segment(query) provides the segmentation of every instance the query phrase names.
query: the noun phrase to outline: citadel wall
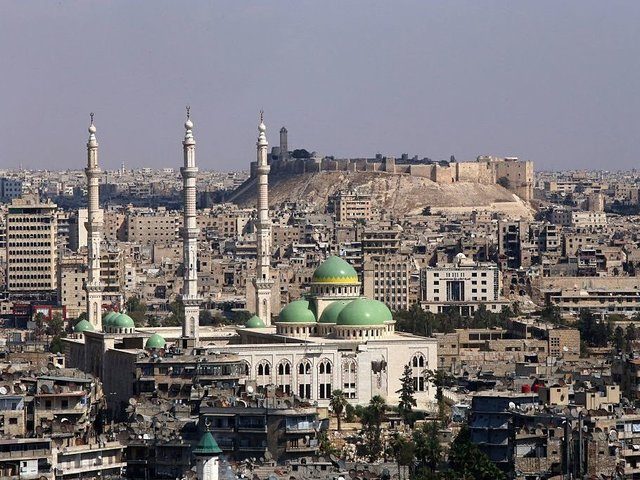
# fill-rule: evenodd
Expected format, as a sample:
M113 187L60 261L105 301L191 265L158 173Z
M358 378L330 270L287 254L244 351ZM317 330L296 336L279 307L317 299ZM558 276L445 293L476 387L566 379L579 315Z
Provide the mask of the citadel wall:
M271 172L276 175L299 174L337 171L360 172L382 172L390 174L401 174L430 179L435 182L444 184L459 182L478 183L488 185L500 183L525 201L533 199L533 161L521 161L514 157L506 158L487 156L479 156L475 162L452 162L447 164L433 163L397 163L395 157L359 158L344 159L324 158L310 158L281 160L275 156L271 156ZM255 171L255 166L252 162L251 173L253 178Z

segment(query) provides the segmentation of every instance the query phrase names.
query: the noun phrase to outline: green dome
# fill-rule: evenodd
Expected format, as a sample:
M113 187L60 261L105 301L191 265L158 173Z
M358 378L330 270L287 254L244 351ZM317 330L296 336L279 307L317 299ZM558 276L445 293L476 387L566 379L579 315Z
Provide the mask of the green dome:
M165 347L166 343L165 339L160 335L156 333L153 333L147 340L145 344L145 348L148 349L160 349Z
M384 325L384 322L393 320L392 315L389 309L383 303L376 300L364 299L360 298L352 301L342 309L337 318L337 325L342 326L379 326Z
M110 311L104 315L102 319L102 322L103 326L108 326L112 325L113 321L119 314L113 311Z
M353 267L347 262L341 258L336 256L331 256L322 263L315 271L312 278L312 283L343 284L352 284L359 283L358 276Z
M222 452L212 435L208 430L203 436L197 446L193 451L194 454L199 455L214 455L221 454Z
M319 323L328 324L336 324L338 317L340 313L351 301L347 300L338 300L340 301L335 301L328 305L323 311L319 319Z
M93 325L89 322L87 320L83 319L78 322L74 327L74 332L77 333L82 333L86 331L93 331L95 330Z
M245 326L247 328L262 328L266 327L265 323L256 315L255 315L246 321Z
M302 324L315 323L316 319L313 307L307 299L299 299L290 303L281 310L278 320L277 322Z
M111 326L118 328L134 328L135 326L134 321L127 314L121 313L115 317L112 321Z

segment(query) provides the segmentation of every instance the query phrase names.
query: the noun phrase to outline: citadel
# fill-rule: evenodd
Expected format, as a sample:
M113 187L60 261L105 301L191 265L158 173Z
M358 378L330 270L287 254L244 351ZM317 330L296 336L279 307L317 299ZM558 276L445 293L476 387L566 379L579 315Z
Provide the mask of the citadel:
M283 126L280 131L280 144L271 150L270 159L271 173L277 175L292 175L308 173L343 171L348 172L379 172L387 174L403 174L428 179L434 182L446 184L464 182L492 185L497 183L501 184L524 200L529 201L533 198L534 170L533 161L522 161L515 157L478 156L475 162L435 162L428 160L411 159L404 153L400 159L389 156L378 155L373 158L355 158L337 159L333 157L323 157L313 153L306 158L294 158L294 154L301 151L289 151L288 142L288 130ZM251 178L244 184L245 189L252 185L257 177L257 162L251 162ZM307 156L305 151L301 155Z

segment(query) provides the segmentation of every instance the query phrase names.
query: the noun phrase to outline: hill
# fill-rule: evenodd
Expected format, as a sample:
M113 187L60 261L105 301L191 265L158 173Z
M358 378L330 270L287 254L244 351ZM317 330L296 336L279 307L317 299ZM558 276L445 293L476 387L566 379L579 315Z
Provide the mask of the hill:
M482 209L507 213L513 216L527 218L531 217L532 209L528 204L512 193L499 185L487 185L463 182L448 184L437 183L425 178L401 174L390 174L375 172L346 172L342 171L330 172L324 172L290 175L271 175L269 179L270 205L275 206L285 202L303 199L318 209L323 209L329 196L339 191L354 190L359 193L372 195L374 206L397 216L420 213L426 206L438 211L469 211L475 209ZM242 206L253 206L256 202L256 188L255 179L250 180L241 185L228 199Z

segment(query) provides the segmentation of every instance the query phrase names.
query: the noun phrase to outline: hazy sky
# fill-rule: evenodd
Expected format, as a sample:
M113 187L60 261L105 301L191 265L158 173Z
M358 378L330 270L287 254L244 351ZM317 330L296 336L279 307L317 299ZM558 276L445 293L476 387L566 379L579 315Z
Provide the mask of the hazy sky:
M618 169L636 167L640 143L640 11L639 1L451 1L326 1L51 1L1 0L0 5L0 168L84 168L89 111L96 112L101 165L112 170L120 165L160 167L180 166L185 104L191 104L201 169L243 169L255 158L258 112L263 107L270 145L277 145L279 127L288 126L290 148L301 147L338 156L409 153L439 159L471 160L479 154L514 155L535 161L537 169L584 168Z

